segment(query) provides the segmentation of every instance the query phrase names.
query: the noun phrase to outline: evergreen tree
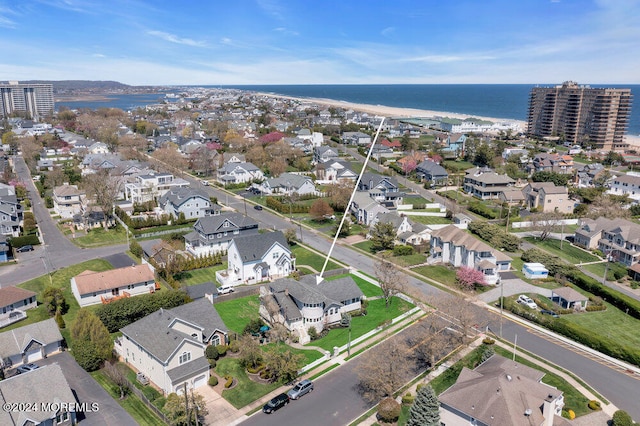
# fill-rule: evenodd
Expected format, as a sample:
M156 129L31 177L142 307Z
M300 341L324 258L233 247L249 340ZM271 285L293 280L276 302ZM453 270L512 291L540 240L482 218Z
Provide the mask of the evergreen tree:
M370 240L372 244L371 249L374 253L375 252L392 249L394 247L396 235L393 225L394 224L382 222L377 222L374 226L370 233L371 237Z
M417 393L416 398L409 412L409 418L406 424L408 426L440 426L439 405L439 401L434 391L430 385L427 385L420 388Z

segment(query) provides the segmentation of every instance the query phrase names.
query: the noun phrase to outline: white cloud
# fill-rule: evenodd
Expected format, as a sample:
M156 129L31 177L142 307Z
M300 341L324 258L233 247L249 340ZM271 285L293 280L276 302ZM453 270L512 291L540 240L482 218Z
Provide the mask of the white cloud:
M188 38L183 38L176 35L160 31L150 30L152 31L147 31L147 34L154 36L166 41L178 44L186 45L196 47L207 47L206 42L202 41L198 41Z
M386 27L388 28L384 28L381 32L381 35L387 37L391 35L395 32L395 27Z

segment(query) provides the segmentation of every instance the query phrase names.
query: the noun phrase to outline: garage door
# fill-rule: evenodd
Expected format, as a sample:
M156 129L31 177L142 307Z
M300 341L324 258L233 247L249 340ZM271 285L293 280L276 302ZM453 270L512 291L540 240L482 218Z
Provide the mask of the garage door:
M29 351L26 355L27 359L27 363L30 363L42 359L42 356L40 348L36 349L38 350Z
M198 376L194 381L194 388L197 388L206 384L207 382L206 375L200 375L202 376Z

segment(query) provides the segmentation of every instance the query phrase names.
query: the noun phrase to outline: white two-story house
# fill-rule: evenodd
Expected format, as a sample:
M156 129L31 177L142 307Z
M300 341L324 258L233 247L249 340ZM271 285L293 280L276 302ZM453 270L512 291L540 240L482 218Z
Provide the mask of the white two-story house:
M610 187L607 191L608 194L615 195L620 195L622 196L627 195L632 200L636 202L640 201L640 176L633 174L624 174L614 178L609 181Z
M54 211L63 218L67 219L71 218L75 215L83 213L85 202L85 191L79 190L77 185L71 185L67 183L54 188L52 197L53 199Z
M185 235L185 247L186 251L195 256L205 256L219 252L223 252L227 250L230 242L233 238L248 235L254 236L258 234L258 223L250 217L237 213L223 213L218 215L203 217L197 220L193 227L193 231Z
M141 203L151 201L159 198L173 188L182 187L187 187L190 185L188 181L180 178L175 178L171 173L151 173L137 176L135 182L130 182L125 184L125 198L134 203Z
M431 264L442 263L449 264L455 267L465 266L482 271L486 284L497 284L499 277L498 272L510 270L512 259L508 256L453 225L449 225L431 233L431 241L430 256L427 262Z
M216 271L216 278L221 285L251 284L288 276L295 268L295 262L283 233L279 231L234 238L229 244L228 253L228 266L227 271Z
M299 195L303 195L316 193L315 185L312 179L308 176L290 173L282 173L279 177L266 179L259 187L262 193L270 195L273 194L279 194L289 196L293 194Z
M217 180L223 184L231 184L250 183L253 181L261 181L265 178L263 172L255 165L249 162L238 163L236 162L230 162L221 167L217 171Z
M171 189L165 194L159 198L158 203L160 208L166 213L171 215L177 219L182 212L187 220L218 214L220 213L220 206L212 203L207 193L201 190L180 187Z
M115 341L114 347L119 356L136 371L142 373L166 395L173 393L181 393L207 385L210 365L204 354L208 345L218 345L228 343L228 330L214 306L205 297L193 302L171 309L161 309L121 329L122 336Z
M154 272L147 263L99 272L87 270L71 278L71 289L73 294L81 307L96 304L105 303L122 298L151 293L157 289Z

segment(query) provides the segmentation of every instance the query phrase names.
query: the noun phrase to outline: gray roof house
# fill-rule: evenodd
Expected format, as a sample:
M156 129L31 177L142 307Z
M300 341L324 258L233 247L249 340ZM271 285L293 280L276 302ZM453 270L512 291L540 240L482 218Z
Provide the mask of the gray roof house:
M278 178L270 178L263 181L259 188L265 194L271 194L275 193L279 194L288 195L294 194L301 195L312 194L316 192L315 184L309 176L291 173L282 173Z
M295 270L295 262L283 233L279 231L233 238L229 245L228 252L228 266L227 271L216 271L216 279L223 285L250 284L287 276Z
M578 246L588 249L599 249L611 260L622 263L630 267L640 262L640 225L621 218L611 219L600 217L596 219L581 219L580 226L575 232L574 237L574 243Z
M446 185L448 180L448 174L446 170L440 165L430 160L426 160L418 164L415 170L417 175L421 180L425 180L431 182L431 184L435 186L439 186Z
M365 225L369 225L379 213L384 213L389 212L389 210L371 197L369 192L363 191L357 191L354 196L349 208L350 210L356 217L357 222Z
M193 189L189 187L178 187L171 189L159 198L158 203L161 208L167 213L172 215L177 218L182 212L187 220L218 214L220 213L220 206L212 203L207 193L199 189Z
M471 424L494 426L508 425L521 426L539 425L546 426L567 426L571 424L560 416L564 403L563 392L542 382L544 373L498 355L494 355L472 371L464 366L455 384L439 395L441 423L446 425Z
M9 407L32 402L37 403L37 410L0 410L0 425L19 425L23 426L32 425L52 426L57 425L75 425L77 420L74 404L77 400L64 375L59 364L51 364L37 369L26 374L16 375L7 379L0 381L0 403Z
M339 156L338 149L328 146L320 146L318 147L314 147L314 151L313 160L316 163L324 163L331 160L336 160Z
M329 325L337 323L342 319L342 314L360 310L364 295L351 276L330 280L324 279L317 285L315 275L305 275L298 281L288 278L282 278L269 283L267 291L261 299L260 314L269 323L282 323L291 331L298 334L301 344L310 341L308 331L313 326L318 333Z
M25 363L34 362L61 350L63 343L63 338L54 319L51 318L46 320L30 324L11 330L0 333L0 365L5 368L15 367Z
M207 345L219 345L227 342L227 328L212 303L203 298L172 309L161 309L121 329L122 336L115 341L115 349L123 360L145 375L166 394L182 392L185 388L194 389L206 385L209 378L209 364L204 353Z
M236 162L230 162L221 167L217 171L217 180L223 184L230 184L249 183L255 180L261 180L265 178L261 170L255 165L249 162L238 163Z
M378 223L387 223L392 225L395 231L399 243L404 244L421 244L424 240L429 241L430 237L428 229L425 225L412 221L409 217L400 215L396 212L377 213L369 228L369 232Z
M194 256L207 255L217 252L226 251L232 238L237 236L254 235L258 234L258 223L250 217L237 213L226 213L218 215L203 217L197 220L193 227L194 231L185 235L185 249Z

